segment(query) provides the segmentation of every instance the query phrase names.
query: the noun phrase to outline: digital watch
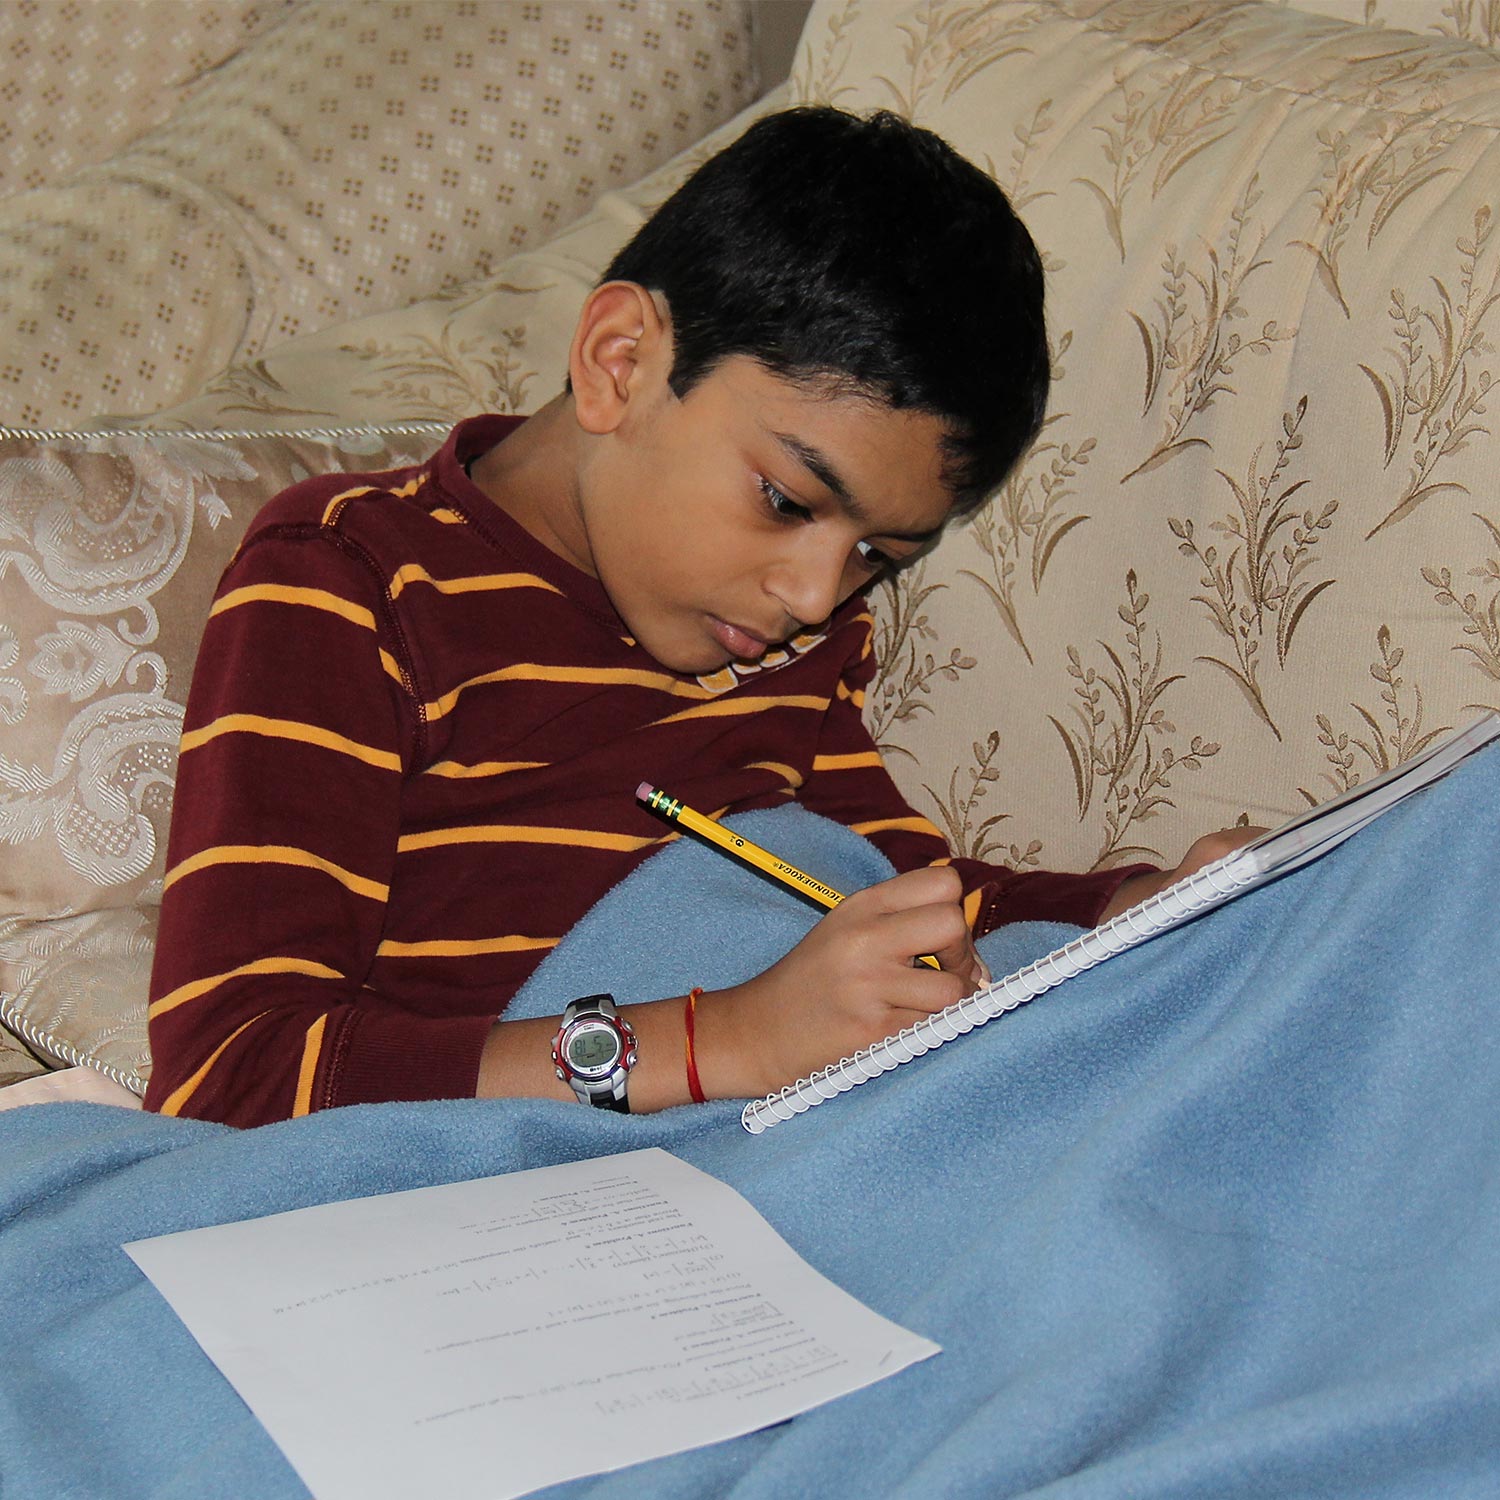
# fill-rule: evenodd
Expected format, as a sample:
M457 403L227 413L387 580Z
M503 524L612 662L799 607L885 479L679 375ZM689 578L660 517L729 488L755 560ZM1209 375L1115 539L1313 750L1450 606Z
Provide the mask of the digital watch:
M552 1056L558 1078L568 1082L581 1102L628 1113L627 1078L638 1057L636 1036L630 1025L618 1014L612 995L599 994L572 1000L564 1010L560 1027L552 1041Z

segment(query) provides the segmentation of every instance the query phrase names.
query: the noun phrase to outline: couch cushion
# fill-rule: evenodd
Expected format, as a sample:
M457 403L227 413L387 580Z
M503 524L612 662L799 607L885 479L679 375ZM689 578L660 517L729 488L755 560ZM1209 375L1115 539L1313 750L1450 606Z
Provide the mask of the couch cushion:
M1410 753L1481 705L1500 706L1500 534L1493 480L1500 454L1490 392L1500 360L1500 58L1449 39L1371 30L1260 3L1059 1L986 7L888 7L877 29L837 2L814 8L794 82L798 95L858 107L895 104L990 167L1019 203L1047 257L1057 383L1042 440L993 505L882 601L881 680L869 712L898 776L963 851L1065 868L1143 857L1175 861L1192 835L1242 818L1271 823Z
M567 224L612 185L625 185L754 97L745 0L643 0L627 5L588 0L562 5L476 5L464 0L306 0L288 8L187 95L169 117L103 161L0 202L0 408L19 426L63 427L110 413L150 411L185 396L221 367L309 329L412 300L482 272L531 238Z
M140 1095L151 1072L146 1020L149 978L156 930L154 907L101 911L42 923L0 917L0 1022L50 1067L89 1066ZM33 1067L0 1074L0 1082L12 1082L39 1069Z
M422 459L439 444L447 425L415 424L400 428L276 434L101 432L0 438L0 843L0 1023L55 1063L90 1061L138 1083L146 1066L144 1010L183 708L201 631L219 575L252 515L287 484L309 473L399 466Z
M1056 388L1041 442L988 509L876 601L882 673L867 710L898 781L961 851L1012 863L1084 868L1144 854L1175 860L1190 836L1244 816L1273 821L1407 755L1480 704L1500 708L1500 527L1492 482L1499 456L1492 397L1500 320L1500 58L1445 37L1382 33L1254 0L1008 0L980 9L893 0L879 9L819 0L800 49L791 97L906 110L992 170L1030 221L1048 260ZM715 139L459 293L299 340L227 375L161 422L281 424L326 408L389 419L539 405L559 387L573 313L610 254Z
M47 1071L46 1066L12 1033L0 1025L0 1089Z
M510 257L492 274L407 306L331 326L272 348L258 360L233 364L185 401L140 420L143 429L199 428L234 422L251 428L296 425L315 411L322 422L452 420L484 411L534 412L564 385L568 349L580 305L614 253L697 165L742 133L751 120L794 101L785 83L656 171L627 187L605 193L592 211L543 244Z

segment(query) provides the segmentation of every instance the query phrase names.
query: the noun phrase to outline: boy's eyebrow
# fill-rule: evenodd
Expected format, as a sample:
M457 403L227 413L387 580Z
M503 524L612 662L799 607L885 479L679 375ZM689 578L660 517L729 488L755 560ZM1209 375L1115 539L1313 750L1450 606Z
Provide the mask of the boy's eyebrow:
M854 495L831 460L820 450L791 434L775 432L771 434L788 454L813 474L834 496L848 517L858 525L867 526L870 518L867 511ZM937 534L938 529L902 532L890 531L881 533L898 540L926 541Z

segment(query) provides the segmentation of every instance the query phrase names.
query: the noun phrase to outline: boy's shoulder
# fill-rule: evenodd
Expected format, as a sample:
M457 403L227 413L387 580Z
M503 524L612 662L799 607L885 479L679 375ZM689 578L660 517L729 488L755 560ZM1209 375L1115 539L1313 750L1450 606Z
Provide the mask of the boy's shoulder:
M381 588L401 570L415 565L455 575L474 568L480 551L487 554L506 533L504 518L493 514L464 471L467 460L520 424L519 417L485 416L462 420L433 454L396 467L362 472L349 470L310 475L286 487L256 513L238 545L220 588L232 585L230 575L265 574L273 582L284 573L342 572L352 565L372 575ZM483 525L473 524L480 509Z
M281 490L256 513L236 547L219 585L219 592L251 584L314 586L344 592L355 574L366 581L351 585L362 592L371 588L379 593L397 568L432 551L422 534L434 528L430 508L424 505L428 464L414 464L395 469L367 472L332 472L308 476Z
M260 509L246 534L246 542L268 535L314 534L376 536L394 527L398 531L414 522L456 520L452 492L456 485L465 486L464 463L514 430L522 418L486 414L461 421L451 430L439 448L428 456L393 468L363 472L350 470L311 475L287 487Z
M356 500L410 496L423 486L426 464L415 464L394 469L368 472L338 471L308 476L283 489L257 512L245 534L247 542L261 535L302 531L341 530L365 507L356 507L351 518L349 506Z

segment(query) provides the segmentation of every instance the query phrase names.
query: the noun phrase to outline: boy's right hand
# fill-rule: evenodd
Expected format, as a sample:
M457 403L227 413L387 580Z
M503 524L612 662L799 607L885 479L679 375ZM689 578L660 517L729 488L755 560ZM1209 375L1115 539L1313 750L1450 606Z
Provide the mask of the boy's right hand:
M962 884L954 869L939 866L908 872L848 896L779 962L756 978L729 989L704 994L698 1006L694 1050L703 1087L710 1097L746 1097L772 1092L880 1040L972 993L989 979L961 908ZM924 953L937 957L942 972L913 961Z

